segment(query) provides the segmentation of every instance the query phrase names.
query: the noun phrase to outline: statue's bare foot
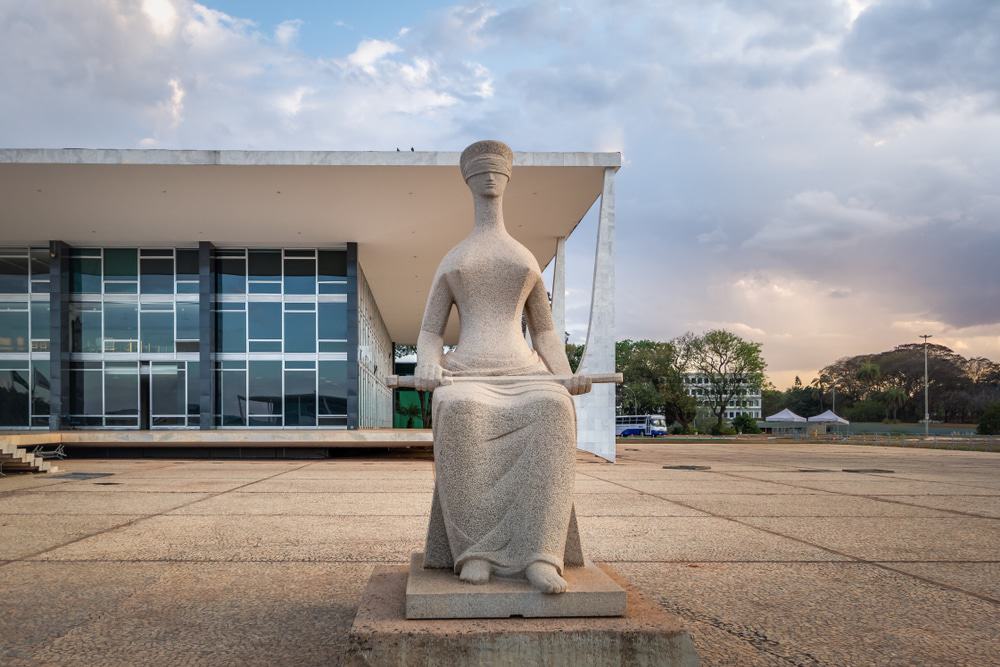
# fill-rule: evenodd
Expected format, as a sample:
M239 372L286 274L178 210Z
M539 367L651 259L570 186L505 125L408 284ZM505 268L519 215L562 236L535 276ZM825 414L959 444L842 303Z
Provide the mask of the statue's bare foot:
M567 589L567 582L559 575L556 567L547 562L537 561L528 566L524 572L529 582L538 590L547 594L556 594L565 592Z
M480 559L471 559L463 564L459 577L463 581L474 584L484 584L489 581L491 573L491 566L488 561Z

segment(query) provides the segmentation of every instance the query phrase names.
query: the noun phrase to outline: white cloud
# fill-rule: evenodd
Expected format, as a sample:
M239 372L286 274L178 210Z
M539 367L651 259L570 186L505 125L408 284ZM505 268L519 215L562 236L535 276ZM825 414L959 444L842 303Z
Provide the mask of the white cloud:
M159 38L165 38L172 35L177 26L178 20L178 13L171 0L142 0L142 10L145 14L150 22L153 31Z
M298 19L284 20L275 27L275 41L284 46L289 46L297 40L303 22Z
M360 42L354 52L348 55L346 60L349 65L360 69L369 74L375 74L375 65L386 56L397 53L402 49L393 42L373 39L368 39Z

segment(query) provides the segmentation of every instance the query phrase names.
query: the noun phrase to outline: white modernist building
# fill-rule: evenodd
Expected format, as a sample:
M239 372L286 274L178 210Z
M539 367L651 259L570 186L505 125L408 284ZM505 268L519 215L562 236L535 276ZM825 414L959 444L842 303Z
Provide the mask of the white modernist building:
M740 415L745 414L756 419L761 419L761 394L760 389L747 386L742 393L734 398L731 404L727 406L724 416L727 420L731 420ZM696 398L699 407L710 405L711 385L710 379L703 374L694 371L684 373L683 382L688 394Z
M0 399L0 430L234 430L371 429L392 427L393 399L385 380L393 371L393 345L415 343L432 277L443 255L469 232L473 219L472 200L458 170L459 152L396 152L46 149L0 149ZM554 261L553 309L557 326L565 327L565 241L597 200L601 200L589 334L581 368L591 372L614 372L614 177L621 163L619 153L517 152L504 204L508 230L534 254L542 268ZM579 446L612 460L614 456L614 387L602 384L578 399ZM451 317L446 343L456 342L459 317Z

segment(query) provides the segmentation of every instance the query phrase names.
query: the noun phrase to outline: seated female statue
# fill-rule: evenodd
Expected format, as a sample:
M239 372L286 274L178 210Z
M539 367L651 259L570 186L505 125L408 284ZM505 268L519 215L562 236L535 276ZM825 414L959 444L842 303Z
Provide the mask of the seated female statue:
M444 257L436 273L426 307L417 346L416 388L434 391L432 403L436 480L424 567L453 567L462 580L475 584L487 582L491 575L526 577L535 588L548 594L566 591L563 565L583 565L572 502L577 418L571 396L590 391L589 378L573 376L565 352L563 332L555 331L548 298L536 258L505 230L501 199L512 172L513 155L509 147L498 141L480 141L469 146L461 155L460 170L474 198L475 224L470 234ZM443 355L443 334L453 304L457 306L461 326L457 347ZM514 380L451 382L454 376L539 376ZM522 330L523 315L533 347L528 344ZM544 378L553 374L571 378L562 382Z

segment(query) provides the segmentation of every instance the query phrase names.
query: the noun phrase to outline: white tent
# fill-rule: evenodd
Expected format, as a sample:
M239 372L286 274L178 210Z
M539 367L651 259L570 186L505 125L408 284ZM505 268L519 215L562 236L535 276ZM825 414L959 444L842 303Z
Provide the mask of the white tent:
M770 422L774 421L779 422L807 422L807 419L798 415L786 408L779 412L765 418L765 421Z
M832 410L828 410L820 414L808 418L808 422L821 423L831 423L836 424L849 425L849 421L837 415Z

